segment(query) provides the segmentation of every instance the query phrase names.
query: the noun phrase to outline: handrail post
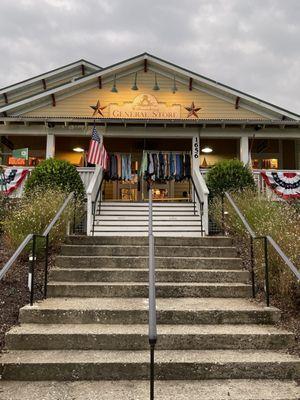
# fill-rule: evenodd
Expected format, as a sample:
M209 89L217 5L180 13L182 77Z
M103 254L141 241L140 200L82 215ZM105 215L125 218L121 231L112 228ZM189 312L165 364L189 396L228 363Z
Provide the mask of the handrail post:
M252 289L252 297L254 298L256 297L255 288L255 281L254 264L254 243L253 238L250 234L250 259L251 271Z
M31 307L33 305L34 297L34 287L35 269L36 251L36 236L34 233L32 240L32 254L31 265L29 275L30 273L30 280L29 284L30 294L30 303Z
M152 194L151 181L149 179L148 183L149 197L149 224L148 228L149 244L149 334L150 356L150 400L154 400L154 365L155 347L157 339L156 316L156 304L155 281L155 259L154 246L153 223Z
M264 241L264 249L265 267L265 290L266 302L268 308L270 304L269 283L269 272L268 253L268 240L266 236L263 237Z
M45 263L44 280L44 299L48 298L47 297L47 292L48 274L48 267L49 249L49 234L47 234L45 238Z
M222 215L221 219L222 229L223 234L225 234L225 217L224 200L224 193L222 193L221 196L221 211Z

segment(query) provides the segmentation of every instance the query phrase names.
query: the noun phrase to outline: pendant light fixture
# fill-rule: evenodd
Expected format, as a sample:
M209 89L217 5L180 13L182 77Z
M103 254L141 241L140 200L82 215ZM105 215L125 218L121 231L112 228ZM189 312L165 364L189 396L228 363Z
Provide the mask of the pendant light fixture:
M204 153L210 153L214 150L208 146L205 146L201 151Z
M135 74L134 81L133 86L132 84L131 90L137 91L138 89L139 91L137 84L137 71Z
M178 90L176 83L175 75L174 74L173 86L172 91L174 95Z
M156 91L160 90L160 88L157 81L157 75L155 72L155 83L153 87L153 90Z
M111 92L116 93L118 92L116 85L116 75L114 75L113 88L112 86Z

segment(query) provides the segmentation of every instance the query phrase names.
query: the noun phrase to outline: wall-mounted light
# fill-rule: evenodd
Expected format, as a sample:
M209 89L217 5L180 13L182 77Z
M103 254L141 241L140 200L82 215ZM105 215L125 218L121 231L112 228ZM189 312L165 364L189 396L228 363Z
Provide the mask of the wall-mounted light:
M174 95L178 90L176 83L175 76L174 74L173 84L172 91Z
M116 75L114 75L114 79L113 84L111 91L111 92L116 93L118 92L116 85Z
M214 150L213 149L207 146L205 147L201 150L203 153L210 153Z
M72 151L76 152L81 153L79 152L84 152L84 149L80 147L76 147L72 149L74 150Z
M131 88L131 90L137 91L138 89L139 91L137 84L137 73L135 73L134 82Z
M156 91L160 90L160 88L157 81L157 75L155 72L155 83L153 87L153 90Z

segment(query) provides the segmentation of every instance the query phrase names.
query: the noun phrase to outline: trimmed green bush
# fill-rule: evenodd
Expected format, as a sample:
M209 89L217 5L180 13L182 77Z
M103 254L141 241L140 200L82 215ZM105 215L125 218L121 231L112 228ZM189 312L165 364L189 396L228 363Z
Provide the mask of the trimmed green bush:
M25 185L25 194L29 196L32 191L38 189L59 188L66 193L74 192L78 199L82 199L85 194L84 186L76 167L66 161L51 158L44 161L33 170Z
M208 172L206 176L206 181L207 185L212 197L217 196L223 195L227 191L237 190L241 190L247 188L254 189L255 185L253 175L249 168L240 161L235 159L230 160L225 160L218 163L211 169Z

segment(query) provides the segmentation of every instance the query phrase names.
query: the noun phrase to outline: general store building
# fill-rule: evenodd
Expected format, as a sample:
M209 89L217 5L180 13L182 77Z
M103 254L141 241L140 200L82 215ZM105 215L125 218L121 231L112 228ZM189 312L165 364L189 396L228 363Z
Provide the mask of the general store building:
M144 186L138 175L143 153L148 151L185 153L191 153L193 171L204 172L220 160L237 158L248 164L250 147L252 167L258 178L260 169L289 170L300 170L300 124L299 115L149 54L145 53L104 68L84 60L70 64L0 90L0 119L1 155L0 165L27 167L22 160L13 158L9 152L14 148L29 148L29 169L42 160L51 157L68 160L78 168L87 188L94 173L94 167L86 165L86 156L93 126L103 135L105 147L109 153L131 154L132 175L130 180L116 180L105 183L104 198L112 200L143 201L146 197ZM189 181L170 181L156 183L156 199L181 199L188 190Z

